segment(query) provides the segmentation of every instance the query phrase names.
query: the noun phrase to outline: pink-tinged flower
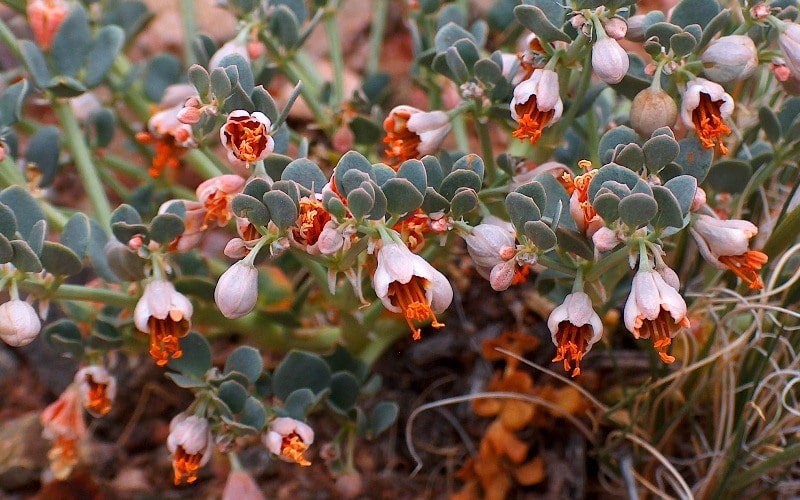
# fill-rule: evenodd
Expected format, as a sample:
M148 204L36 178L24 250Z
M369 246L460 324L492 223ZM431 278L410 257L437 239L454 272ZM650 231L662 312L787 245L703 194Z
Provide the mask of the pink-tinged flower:
M389 164L396 168L404 161L436 153L440 147L451 128L450 120L445 112L439 111L425 112L419 109L405 105L400 105L392 109L383 124L386 135L383 141L387 147L385 151Z
M614 17L609 19L604 26L605 31L608 36L616 40L624 39L628 30L628 25L625 20L618 17Z
M264 439L265 444L268 450L280 458L284 461L296 463L302 466L308 466L312 463L305 458L305 453L314 440L314 432L312 428L303 422L287 417L281 417L275 419L270 425L270 427Z
M168 250L180 253L186 252L196 247L203 235L207 213L205 206L200 202L188 200L170 200L165 202L159 207L158 214L166 213L173 203L179 203L183 204L185 209L184 224L184 232L172 241L168 246Z
M321 200L321 196L316 196L312 195L311 197L304 197L299 200L299 215L296 223L292 228L290 235L291 241L310 254L319 254L318 243L323 230L332 219L330 214L325 209Z
M573 177L569 172L562 175L559 181L565 188L570 197L570 203L569 210L579 230L585 233L590 237L603 226L603 221L589 201L588 189L594 176L598 173L598 169L591 168L591 162L587 160L580 160L579 165L587 172Z
M435 328L440 328L445 325L439 322L435 315L441 313L449 307L453 297L453 290L447 278L424 259L413 253L402 243L385 243L378 252L376 270L373 276L373 288L387 309L404 315L409 326L412 330L414 340L421 338L421 330L414 325L414 321L432 321L431 325Z
M518 267L516 256L516 243L515 232L512 225L493 217L486 217L484 222L476 226L469 235L465 237L468 252L474 263L479 274L490 281L492 288L498 292L506 289L513 284L524 282L528 267Z
M228 158L233 164L244 163L250 164L265 158L274 150L274 140L269 134L271 122L262 112L255 112L251 114L243 110L235 110L229 114L226 122L220 130L221 142L228 152Z
M266 500L259 487L250 474L243 470L232 470L229 474L222 495L222 500Z
M558 350L553 362L563 361L565 371L569 372L572 368L572 378L580 374L580 363L585 354L590 350L593 344L600 340L603 330L602 321L598 314L594 311L590 297L584 292L576 292L568 295L562 304L554 309L548 319L547 325L551 332L551 337Z
M32 305L27 302L17 299L13 299L0 305L0 338L7 344L14 347L20 347L30 344L38 335L41 329L41 322Z
M172 283L165 280L154 280L146 285L145 290L134 310L134 323L139 330L150 335L150 353L158 366L165 366L170 358L175 359L180 358L183 354L179 344L179 339L187 335L190 329L193 310L191 302L182 294L176 291Z
M205 181L197 187L196 192L199 202L202 203L206 211L204 219L203 230L209 225L215 223L221 227L227 225L234 215L231 210L231 204L235 195L240 193L245 185L245 179L237 175L226 174Z
M57 400L44 409L40 417L40 421L43 427L43 436L47 439L54 441L53 445L48 454L50 461L50 468L56 478L62 480L68 477L78 460L78 443L88 434L84 418L78 389L76 385L70 384Z
M742 80L752 75L758 67L758 52L754 42L750 37L743 35L731 35L721 37L710 44L701 56L705 75L713 81L720 83L727 83Z
M179 104L155 113L148 122L147 131L143 131L136 134L137 141L143 144L154 144L155 152L149 171L151 177L158 178L166 168L177 169L180 165L180 158L186 153L187 149L196 146L191 126L180 122L178 116L183 107Z
M608 84L616 84L620 82L628 72L629 66L629 61L627 53L615 39L610 37L603 37L596 42L592 49L592 68L595 74L603 81Z
M651 338L660 357L665 363L672 363L676 359L665 352L674 336L681 327L690 327L690 322L686 316L687 308L684 300L676 289L670 286L656 270L638 271L633 279L632 287L624 309L624 322L627 329L633 333L636 338Z
M519 123L512 135L521 140L530 140L531 144L535 144L541 136L544 128L553 124L559 120L563 111L563 103L560 97L559 90L558 76L554 71L546 69L536 69L530 78L519 84L514 90L513 98L510 104L511 117Z
M242 260L235 263L221 275L216 286L214 295L217 306L226 318L235 319L248 314L255 306L258 296L258 270L248 262Z
M763 289L763 284L757 272L768 260L767 255L759 251L749 251L749 240L758 233L758 228L749 221L735 219L731 220L723 220L703 214L695 215L694 224L690 227L690 231L696 242L702 256L717 269L729 269L744 281L748 283L751 289Z
M784 24L784 30L778 35L778 44L783 54L785 63L795 78L800 79L800 25L788 22Z
M597 229L592 236L592 240L596 249L601 252L606 252L614 249L621 241L616 231L604 226Z
M170 432L167 439L167 446L173 458L174 484L179 486L184 480L189 484L194 483L197 479L199 469L209 461L213 451L213 438L207 419L181 412L173 418L170 424Z
M69 12L69 5L67 1L63 0L29 0L27 6L26 10L30 25L35 39L40 48L45 51L49 50L53 40L59 28L66 18Z
M323 227L317 240L316 247L320 254L328 256L332 256L341 250L345 248L349 240L349 236L345 235L345 231L338 227L337 223L330 219Z
M692 202L690 206L690 211L695 212L699 211L702 207L706 205L707 201L707 197L705 192L699 185L696 189Z
M734 102L732 97L718 84L702 78L697 78L688 82L682 99L681 112L681 117L687 128L695 130L702 145L707 149L713 149L716 143L722 155L728 154L728 148L722 143L721 136L730 134L731 130L725 123L734 110Z
M80 369L75 376L74 381L78 388L81 401L84 407L92 416L101 417L107 414L110 410L116 395L117 387L116 378L110 375L105 367L97 365L91 365Z

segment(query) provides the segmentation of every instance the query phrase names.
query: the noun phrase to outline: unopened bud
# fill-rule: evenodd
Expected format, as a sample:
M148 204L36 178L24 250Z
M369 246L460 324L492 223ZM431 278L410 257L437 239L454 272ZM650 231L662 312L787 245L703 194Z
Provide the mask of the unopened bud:
M177 117L178 121L184 124L190 125L198 123L202 114L199 108L191 107L184 107L178 112Z
M629 17L627 21L627 31L625 35L625 38L631 41L640 42L644 41L645 35L644 24L645 26L645 15L640 14Z
M17 299L13 299L0 305L0 338L7 344L14 347L20 347L30 344L37 336L41 329L41 323L33 307L27 302Z
M578 13L569 20L573 28L578 31L581 31L583 27L588 23L584 15Z
M649 138L656 129L663 127L670 127L674 126L678 113L677 105L671 97L664 91L660 89L647 88L636 95L633 101L630 113L630 120L634 129L640 136Z
M247 315L255 306L258 296L258 270L251 264L242 260L234 264L220 277L215 290L215 302L225 318L234 319Z
M628 25L622 18L615 17L608 20L604 26L606 32L612 39L619 40L625 38L626 34L628 30Z
M620 82L627 73L629 66L629 60L626 52L615 39L607 37L596 42L592 50L592 67L596 75L603 81L608 84L616 84Z
M691 212L697 212L707 203L707 199L705 191L701 188L697 186L690 208Z
M800 79L800 25L787 22L785 25L785 29L778 37L778 44L783 54L786 66L788 67L795 78Z
M742 35L732 35L719 38L710 44L701 57L705 74L710 80L720 83L726 83L743 80L753 74L758 66L758 52L754 43L750 37Z

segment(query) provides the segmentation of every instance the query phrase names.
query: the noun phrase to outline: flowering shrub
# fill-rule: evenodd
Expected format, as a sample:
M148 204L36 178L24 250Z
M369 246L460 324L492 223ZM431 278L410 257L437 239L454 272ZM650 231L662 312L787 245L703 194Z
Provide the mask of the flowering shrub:
M193 402L171 420L166 445L172 458L175 485L196 482L217 451L227 454L233 467L224 496L260 495L236 454L256 442L279 460L309 467L321 453L315 424L329 419L340 428L325 456L349 496L361 494L353 451L357 442L378 437L396 422L401 407L381 395L382 378L371 371L379 357L404 336L422 342L450 323L459 255L469 255L468 271L489 282L484 293L533 294L549 304L539 318L549 331L551 367L534 366L560 380L558 390L535 379L515 361L538 346L533 324L516 336L502 336L484 358L507 363L488 384L489 394L473 396L476 414L497 417L458 476L465 482L457 498L505 497L515 484L531 487L545 480L544 461L518 433L562 417L577 425L594 448L607 489L716 497L774 487L800 451L794 443L796 340L796 242L800 224L796 172L800 133L800 45L797 7L790 2L721 4L714 0L682 0L667 12L632 1L497 0L487 9L470 9L470 2L375 0L366 66L357 89L346 85L346 66L337 19L339 0L220 1L238 23L238 33L218 47L208 36L194 34L192 2L183 2L187 42L183 60L164 55L133 61L127 51L150 17L140 1L99 3L35 0L17 14L27 19L32 40L0 23L0 36L18 62L0 98L0 288L8 293L0 307L0 338L11 347L25 346L41 336L49 347L82 362L74 381L41 415L54 478L67 479L80 459L77 449L89 433L83 411L102 419L123 394L112 362L118 350L147 355L176 386L192 392ZM381 64L389 12L403 17L414 59L410 73L419 93L400 103ZM668 401L702 404L691 383L724 393L713 412L727 415L722 438L708 421L687 426L693 449L666 446L666 428L698 410L678 410ZM59 206L51 196L53 184L73 165L92 210ZM310 62L303 45L323 30L328 36L332 78L325 81ZM618 363L618 351L635 347L646 364L627 381ZM211 338L239 333L244 342L222 358L213 352ZM57 125L32 118L28 104L45 101ZM614 383L597 382L605 359L615 365ZM746 411L754 409L772 426L757 427ZM724 381L713 376L717 363L728 371ZM588 416L596 424L590 432L580 421ZM281 359L265 366L267 350ZM763 390L781 397L767 405ZM634 450L618 451L626 439Z

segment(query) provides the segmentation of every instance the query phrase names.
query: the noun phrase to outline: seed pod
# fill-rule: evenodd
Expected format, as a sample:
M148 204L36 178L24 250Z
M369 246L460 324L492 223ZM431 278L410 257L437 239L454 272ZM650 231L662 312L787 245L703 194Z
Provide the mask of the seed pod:
M660 89L647 88L636 95L633 101L630 113L630 121L635 131L642 137L650 137L655 130L662 127L673 127L677 118L678 110L677 106L673 99L664 91Z

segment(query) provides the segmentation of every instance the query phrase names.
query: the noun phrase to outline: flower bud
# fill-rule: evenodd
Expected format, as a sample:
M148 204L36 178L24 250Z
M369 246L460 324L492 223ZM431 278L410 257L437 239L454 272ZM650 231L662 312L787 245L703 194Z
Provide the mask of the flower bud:
M59 28L66 18L69 12L69 4L64 0L30 0L27 5L27 14L34 37L34 38L41 49L46 51L50 49L53 40Z
M592 236L593 243L596 249L601 252L606 252L614 249L620 242L616 232L608 227L602 226Z
M701 187L697 187L690 207L690 211L695 212L699 211L707 202L707 197L705 191Z
M646 16L642 14L637 14L627 19L627 31L625 35L626 39L631 41L640 42L644 41L645 33L644 27Z
M191 125L200 122L201 112L199 108L191 107L184 107L178 112L177 117L178 121L184 124Z
M614 38L605 37L597 41L592 50L592 68L596 75L603 81L608 84L616 84L620 82L627 73L629 68L629 60L626 52Z
M0 305L0 338L7 344L14 347L20 347L30 344L36 337L40 331L41 327L41 322L32 305L24 301L17 299L13 299Z
M784 56L786 66L789 68L794 77L800 79L800 25L786 22L785 29L778 37L778 44Z
M631 125L638 134L643 137L649 138L656 129L663 127L674 127L678 113L678 109L674 100L663 90L650 87L643 90L636 95L632 103L630 114Z
M735 81L740 81L752 75L758 66L758 52L754 43L750 37L742 35L731 35L721 37L710 44L701 57L705 74L710 80L720 83L727 83Z
M614 17L609 19L604 26L606 32L612 39L619 40L625 38L626 34L628 30L628 25L622 18Z
M247 315L255 306L258 296L258 270L251 264L243 260L237 262L221 275L215 290L215 302L225 318L234 319Z

